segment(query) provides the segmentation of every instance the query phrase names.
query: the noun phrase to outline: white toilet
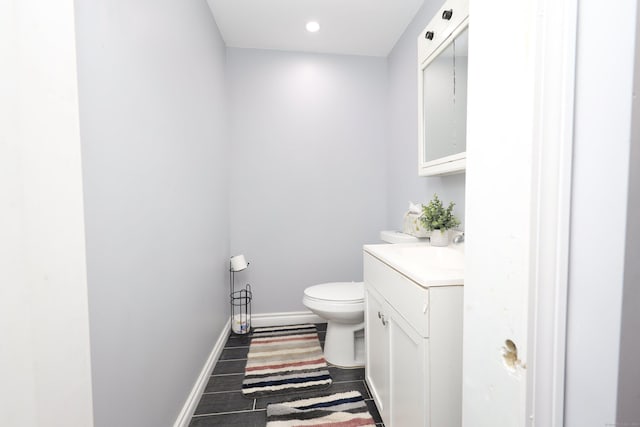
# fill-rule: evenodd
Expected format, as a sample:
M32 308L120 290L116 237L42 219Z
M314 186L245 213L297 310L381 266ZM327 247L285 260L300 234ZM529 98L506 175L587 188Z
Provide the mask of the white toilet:
M343 367L355 367L364 365L364 301L365 295L363 282L333 282L310 286L304 290L303 304L310 310L327 321L327 329L324 348L324 358L331 364ZM406 243L427 242L427 239L419 238L395 231L383 231L379 234L383 242L390 243Z

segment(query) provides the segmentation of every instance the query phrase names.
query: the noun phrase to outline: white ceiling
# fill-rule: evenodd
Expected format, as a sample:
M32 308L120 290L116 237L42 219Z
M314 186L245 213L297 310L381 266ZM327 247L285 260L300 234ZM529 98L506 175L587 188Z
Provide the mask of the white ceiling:
M424 0L207 0L226 45L230 47L270 49L374 56L387 56L422 4ZM317 20L321 27L318 33L310 33L305 30L305 23L311 20Z

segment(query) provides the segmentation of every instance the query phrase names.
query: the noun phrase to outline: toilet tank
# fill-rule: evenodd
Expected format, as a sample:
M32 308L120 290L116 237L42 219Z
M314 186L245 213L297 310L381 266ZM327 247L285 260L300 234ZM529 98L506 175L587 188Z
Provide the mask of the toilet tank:
M398 231L380 231L380 238L383 242L392 244L403 243L413 243L428 242L428 238L420 238Z

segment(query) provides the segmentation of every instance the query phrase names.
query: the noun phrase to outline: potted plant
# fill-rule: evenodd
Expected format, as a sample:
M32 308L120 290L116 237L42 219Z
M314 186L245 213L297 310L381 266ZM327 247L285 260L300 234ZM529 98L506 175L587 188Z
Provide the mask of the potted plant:
M436 193L428 205L423 205L420 220L424 227L431 232L430 243L434 246L446 246L449 244L450 236L449 230L454 228L460 224L460 220L453 214L453 209L456 203L450 202L446 210Z

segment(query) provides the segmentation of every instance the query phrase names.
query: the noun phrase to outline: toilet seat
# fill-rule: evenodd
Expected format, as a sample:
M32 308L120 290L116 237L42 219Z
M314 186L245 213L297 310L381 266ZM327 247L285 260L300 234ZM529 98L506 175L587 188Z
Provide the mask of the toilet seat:
M356 304L364 302L364 282L330 282L311 286L305 289L304 293L304 297L308 300L320 302L330 302L334 304Z
M303 305L312 312L327 321L327 326L324 349L324 354L326 361L337 366L350 367L362 366L364 362L364 347L363 338L365 301L364 282L331 282L312 286L305 289L303 299ZM361 333L358 339L357 333Z

